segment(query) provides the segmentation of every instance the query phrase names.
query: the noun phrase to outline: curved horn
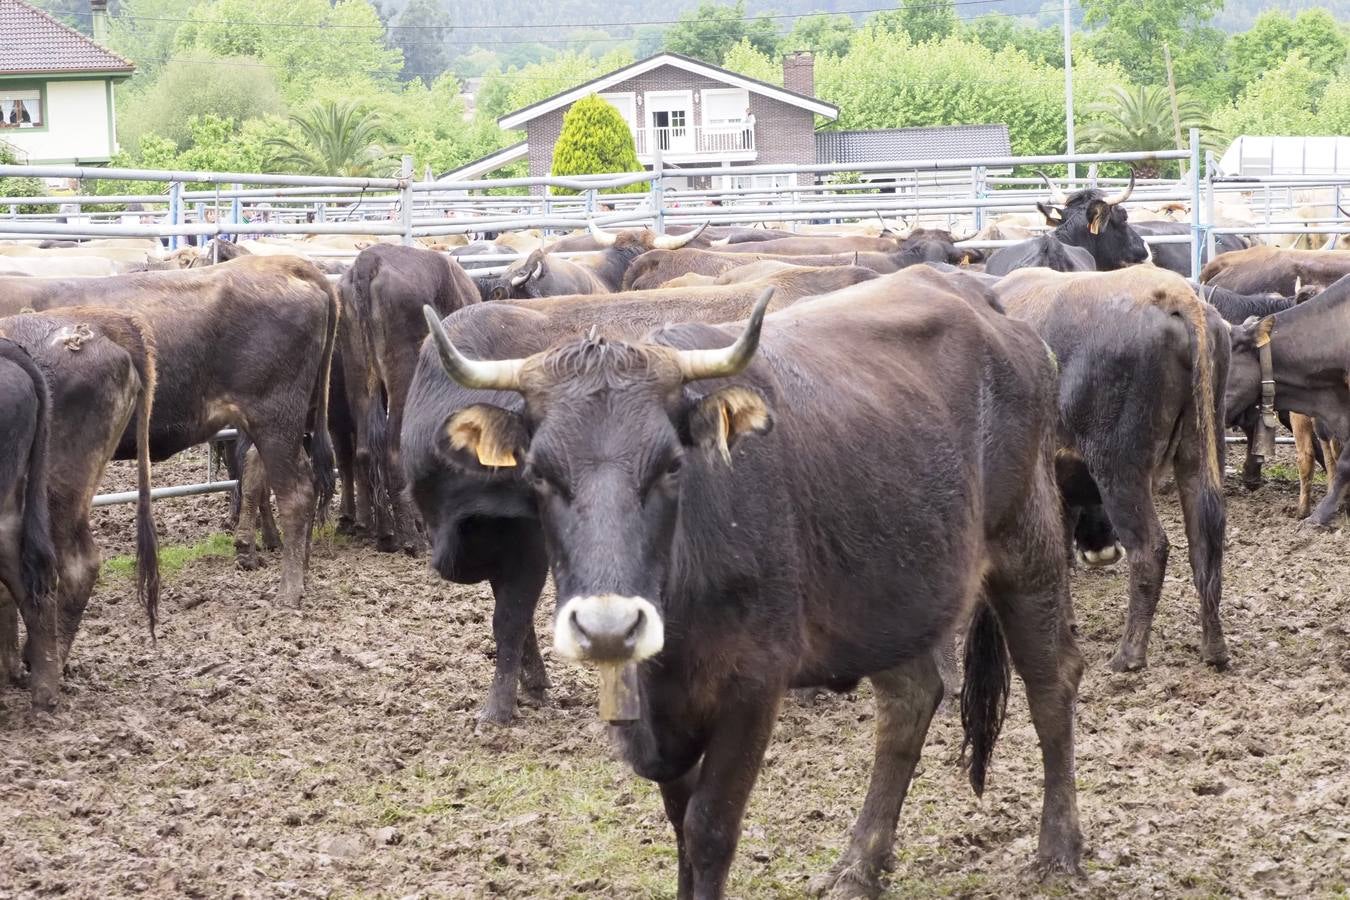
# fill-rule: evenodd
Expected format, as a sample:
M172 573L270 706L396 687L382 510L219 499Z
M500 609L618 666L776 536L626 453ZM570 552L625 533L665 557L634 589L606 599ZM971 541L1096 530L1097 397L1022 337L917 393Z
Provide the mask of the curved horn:
M653 247L657 249L666 249L670 250L681 249L699 237L708 226L710 222L705 220L694 230L683 235L653 235Z
M1035 171L1045 182L1050 193L1050 202L1055 205L1061 206L1067 204L1067 197L1059 186L1052 181L1046 173L1039 169Z
M1110 206L1118 205L1126 200L1131 196L1135 186L1135 172L1132 167L1131 171L1129 183L1123 192L1117 195L1107 197L1103 198L1103 202Z
M519 287L524 284L530 279L533 267L529 263L528 259L525 264L518 269L509 276L508 281L512 287Z
M763 319L768 305L774 294L774 287L768 287L760 295L740 336L730 347L719 349L687 350L678 352L677 357L679 366L685 382L718 377L728 377L738 374L748 366L758 346Z
M1295 278L1294 293L1296 297L1302 290L1302 285L1301 274Z
M618 235L607 231L601 228L592 221L588 220L588 228L592 237L603 247L608 247L613 246L617 239Z
M423 310L433 340L438 350L441 363L447 375L464 387L476 389L520 391L520 371L524 363L523 359L492 361L480 361L467 359L454 347L445 332L438 314L430 305L424 305Z
M893 233L891 228L879 211L874 210L874 215L878 218L881 227L880 229L879 236L885 236L888 232Z

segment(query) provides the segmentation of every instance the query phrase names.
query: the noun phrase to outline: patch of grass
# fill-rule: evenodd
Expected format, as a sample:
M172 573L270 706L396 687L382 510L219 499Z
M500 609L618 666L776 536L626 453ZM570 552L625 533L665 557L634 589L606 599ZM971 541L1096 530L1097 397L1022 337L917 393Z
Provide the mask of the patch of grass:
M197 544L166 547L161 547L159 554L159 569L162 577L176 573L192 562L209 557L228 557L234 554L233 536L223 533L215 533ZM104 578L123 577L135 577L135 555L119 555L105 560L100 573Z
M1265 466L1264 470L1268 479L1297 483L1299 479L1298 471L1296 465L1285 463L1273 463ZM1326 484L1326 473L1317 467L1314 472L1313 484Z

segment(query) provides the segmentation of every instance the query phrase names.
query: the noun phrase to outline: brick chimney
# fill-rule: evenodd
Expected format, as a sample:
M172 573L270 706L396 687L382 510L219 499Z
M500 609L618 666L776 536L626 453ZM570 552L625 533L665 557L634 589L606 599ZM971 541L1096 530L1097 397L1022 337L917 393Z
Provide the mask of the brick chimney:
M108 34L108 0L90 0L91 26L92 36L97 43L106 45Z
M810 97L814 97L814 63L813 54L809 51L795 51L784 56L783 61L783 71L784 87L788 90Z

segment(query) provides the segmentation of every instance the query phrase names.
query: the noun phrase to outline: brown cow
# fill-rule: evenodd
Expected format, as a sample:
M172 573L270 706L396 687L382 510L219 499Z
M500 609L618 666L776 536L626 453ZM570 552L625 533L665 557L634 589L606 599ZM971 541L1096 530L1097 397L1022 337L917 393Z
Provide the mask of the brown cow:
M134 440L137 463L137 593L147 613L152 636L157 616L159 588L156 535L150 496L150 432L156 381L156 347L150 328L137 316L107 309L77 307L0 319L0 335L25 349L48 376L51 410L46 494L50 515L50 531L59 577L50 614L52 631L30 625L25 657L33 674L33 705L47 708L55 702L60 673L67 660L97 577L100 561L89 523L91 502L106 467L134 416ZM14 646L13 607L0 603L0 656L11 656ZM33 598L16 595L9 587L21 610ZM9 568L0 559L0 572Z
M143 273L98 279L0 278L0 314L83 305L107 306L134 313L148 324L156 339L158 371L168 374L157 382L149 439L152 459L159 460L206 441L226 425L242 429L259 449L268 480L276 493L286 540L278 600L287 605L297 604L303 594L311 531L316 512L324 516L334 488L332 447L327 428L328 383L339 313L336 297L324 275L303 259L249 256L204 269ZM131 458L135 452L134 435L126 435L117 449L116 459ZM312 415L313 424L309 458L304 454L304 434Z
M1290 250L1267 246L1257 246L1223 254L1209 262L1201 272L1201 283L1226 288L1241 294L1277 293L1286 296L1295 296L1303 285L1327 285L1350 273L1350 251Z

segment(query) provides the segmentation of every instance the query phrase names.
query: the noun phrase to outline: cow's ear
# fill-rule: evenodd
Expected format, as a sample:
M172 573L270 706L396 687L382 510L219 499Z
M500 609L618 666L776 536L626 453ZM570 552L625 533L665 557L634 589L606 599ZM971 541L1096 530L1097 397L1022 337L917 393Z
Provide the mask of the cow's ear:
M763 435L772 431L773 419L766 400L755 390L737 385L720 389L698 400L688 412L686 433L690 444L716 453L730 466L731 450L740 438L751 433Z
M1089 232L1094 236L1100 234L1101 230L1107 226L1113 211L1114 207L1101 200L1095 200L1090 203L1087 211Z
M1036 207L1042 214L1047 224L1057 227L1063 223L1063 212L1057 208L1049 204L1042 202L1037 202Z
M516 467L524 456L529 441L523 419L517 414L490 404L474 404L447 417L437 438L437 452L446 460L467 469L492 469Z

